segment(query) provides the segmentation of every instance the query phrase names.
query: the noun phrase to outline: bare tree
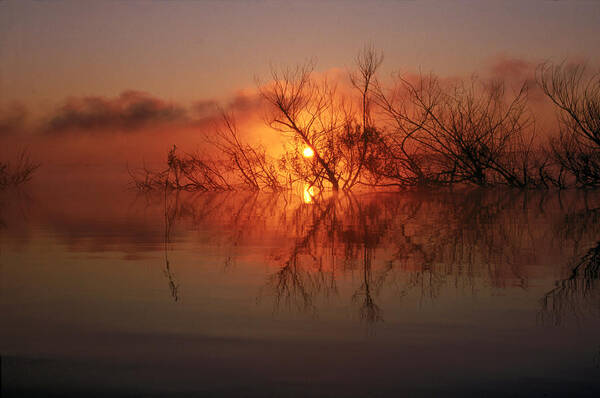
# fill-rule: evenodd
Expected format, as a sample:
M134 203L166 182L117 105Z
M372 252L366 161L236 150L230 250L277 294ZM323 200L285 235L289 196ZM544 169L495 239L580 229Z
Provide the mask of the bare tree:
M351 187L356 183L367 160L367 154L371 152L370 146L377 142L377 131L374 126L371 116L372 91L373 87L376 83L376 73L383 61L383 54L377 52L372 44L365 46L358 54L355 61L356 66L356 70L350 74L350 80L353 86L360 92L361 100L362 125L360 127L361 143L359 151L359 155L358 166L354 174L350 176L346 184L347 189Z
M12 186L16 186L24 183L28 181L32 178L34 172L39 168L40 164L32 162L29 155L26 150L21 150L17 156L16 161L12 162L8 161L0 161L0 190Z
M314 63L310 62L297 67L271 71L272 81L260 87L261 93L271 107L271 111L267 118L267 124L274 129L290 136L293 142L288 151L282 158L282 166L291 172L290 180L301 180L308 184L323 187L327 186L336 191L339 189L348 190L358 183L370 155L370 149L377 136L370 117L371 95L376 72L382 61L382 57L370 46L361 51L356 59L357 70L350 74L351 83L361 94L361 112L356 112L351 101L338 93L336 84L330 83L326 77L320 78L315 76ZM310 148L313 160L303 159L302 153L305 148Z
M385 185L397 185L401 186L426 184L438 181L440 176L433 171L420 142L421 138L426 132L423 127L428 119L430 110L439 102L442 94L440 85L433 75L419 77L418 81L414 84L410 83L407 79L400 77L389 91L377 84L375 88L377 104L382 114L382 122L386 122L385 133L377 152L377 161L371 164L373 173L382 177L386 181ZM419 104L415 103L416 98L421 99Z
M336 169L337 161L335 154L335 139L338 132L344 124L339 107L344 105L336 102L336 87L331 85L327 81L317 82L313 75L314 63L310 62L292 69L286 69L279 71L273 69L271 73L272 80L270 84L261 87L261 94L272 107L272 111L267 120L270 127L289 135L294 139L296 144L294 149L298 150L301 145L311 149L315 160L311 174L315 177L314 184L324 179L330 184L333 190L338 190L340 185L340 172Z
M415 83L402 76L398 77L395 88L389 93L378 87L377 94L378 104L387 118L393 122L393 128L387 136L379 172L400 184L447 183L467 182L478 185L487 185L501 182L513 186L524 187L527 183L527 164L515 165L516 154L527 155L533 142L524 140L524 135L530 125L530 120L526 111L527 92L525 84L512 98L507 99L506 88L502 82L483 82L473 78L470 82L462 81L445 86L433 75L419 76ZM526 157L518 160L526 161Z
M156 171L150 170L144 167L139 169L129 170L130 175L136 188L143 191L169 189L191 191L215 191L232 190L233 186L226 179L220 163L210 158L203 158L196 154L186 153L180 154L175 144L168 153L167 158L167 169Z
M242 141L233 115L221 110L223 127L217 128L215 134L212 136L207 135L205 140L218 150L221 159L227 171L233 173L237 180L240 180L245 187L252 190L268 189L274 191L278 191L284 188L276 162L267 155L265 148L261 145L251 145Z
M565 170L573 176L577 185L582 186L595 186L600 185L600 72L586 78L586 67L582 64L569 65L564 63L556 65L548 63L544 63L538 68L536 76L538 82L546 95L558 107L559 135L551 141L551 151L561 170Z
M204 154L194 153L179 153L175 145L169 152L167 158L167 169L157 172L146 169L136 170L130 173L137 188L143 190L168 188L169 189L193 191L213 191L234 190L240 188L246 190L257 191L263 189L274 191L279 191L285 188L275 160L270 158L262 145L251 145L243 141L237 127L233 115L222 111L222 126L217 127L212 135L204 134L204 142L216 150L211 158L205 150Z

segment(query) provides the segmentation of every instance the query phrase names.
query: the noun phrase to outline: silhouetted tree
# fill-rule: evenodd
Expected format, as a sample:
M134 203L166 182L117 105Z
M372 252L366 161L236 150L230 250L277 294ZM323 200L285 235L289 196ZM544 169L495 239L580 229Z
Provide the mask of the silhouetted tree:
M8 161L0 161L0 190L12 186L16 186L24 183L28 181L32 178L34 172L39 168L40 164L35 163L31 160L27 151L23 150L17 154L16 161L12 162Z
M372 143L377 141L377 131L373 126L370 115L371 99L371 87L374 81L376 72L382 61L382 56L376 53L372 47L366 47L357 57L357 70L350 74L352 84L360 92L361 112L355 112L352 101L337 92L337 87L325 78L316 78L314 70L314 63L307 63L298 67L271 71L272 81L260 87L261 93L271 107L267 120L269 126L291 137L293 143L282 159L281 165L293 175L292 180L302 180L310 186L330 187L334 190L342 189L349 190L360 181L360 177L370 157ZM304 159L302 153L305 148L310 148L314 154L314 159Z
M538 68L536 79L546 95L558 107L559 134L551 141L551 151L561 170L565 170L573 176L576 184L580 186L600 186L600 73L587 78L585 65L579 64L570 65L565 63L557 65L545 63Z
M284 187L280 174L275 161L268 156L265 149L262 145L251 145L242 141L233 115L222 111L222 117L223 127L217 129L214 135L206 135L207 141L218 150L218 154L226 172L232 173L236 181L239 180L247 189L254 190L266 189L274 191L282 190Z
M505 85L501 82L482 82L475 79L444 85L434 75L420 76L415 83L404 77L398 77L395 88L389 93L379 87L377 96L380 107L386 116L394 122L393 129L388 132L377 172L401 185L408 184L446 183L468 182L477 185L501 183L524 188L530 180L529 154L533 140L525 140L525 134L531 123L526 111L527 92L525 84L512 98L507 98Z

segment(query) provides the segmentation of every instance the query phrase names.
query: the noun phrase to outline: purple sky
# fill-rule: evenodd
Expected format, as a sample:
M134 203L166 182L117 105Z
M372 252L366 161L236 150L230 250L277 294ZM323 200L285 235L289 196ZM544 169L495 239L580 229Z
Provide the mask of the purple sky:
M115 96L127 89L142 90L164 99L184 102L204 98L224 99L240 88L254 87L254 76L267 76L270 63L292 65L312 57L316 59L320 70L351 67L356 51L369 41L385 52L384 74L392 71L421 69L449 75L475 72L486 68L494 57L501 55L535 61L573 57L597 64L600 57L600 1L301 1L60 1L0 0L0 103L17 101L33 107L51 106L69 96L96 95Z

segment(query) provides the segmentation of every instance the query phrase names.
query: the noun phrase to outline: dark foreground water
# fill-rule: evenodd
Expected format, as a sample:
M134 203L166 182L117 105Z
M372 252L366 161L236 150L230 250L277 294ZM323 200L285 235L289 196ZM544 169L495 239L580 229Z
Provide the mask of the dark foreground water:
M218 194L142 195L116 188L108 189L90 184L84 188L71 186L3 193L1 200L0 258L1 270L1 314L0 343L3 396L297 396L433 397L454 396L600 396L600 195L586 192L541 193L506 191L432 191L309 198L299 194L286 195Z

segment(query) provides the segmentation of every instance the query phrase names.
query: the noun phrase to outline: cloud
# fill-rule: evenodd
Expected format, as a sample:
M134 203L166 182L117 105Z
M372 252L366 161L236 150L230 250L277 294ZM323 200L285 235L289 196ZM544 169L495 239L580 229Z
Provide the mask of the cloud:
M242 117L249 116L248 114L258 111L264 105L263 100L259 93L255 90L239 90L227 101L223 104L219 104L216 100L203 100L192 103L192 109L195 115L202 117L200 118L213 117L221 113L221 110L238 114Z
M204 132L209 134L216 129L219 129L223 124L222 113L224 112L234 119L242 135L246 135L250 133L248 129L255 130L257 123L263 124L262 117L265 103L257 90L240 90L230 97L226 102L220 103L215 100L205 100L194 102L190 108L190 125L199 131Z
M214 100L201 100L193 103L191 107L193 113L197 116L202 117L206 117L210 116L214 114L218 108L218 102Z
M93 131L106 130L115 130L132 131L152 125L160 125L172 123L179 123L187 121L187 112L182 106L153 97L146 93L135 91L126 91L115 98L108 98L97 96L92 96L80 98L70 98L54 113L42 127L43 132L58 133L77 130Z
M179 129L191 128L198 129L212 129L221 121L221 110L232 113L240 123L249 120L260 114L260 108L263 104L259 94L254 90L241 90L235 93L226 103L222 104L213 99L199 100L186 107L181 104L164 100L145 93L131 90L122 92L119 96L113 98L97 96L79 97L72 97L66 100L52 113L40 121L38 130L47 134L57 134L71 132L96 134L110 132L130 133L150 130L154 130L158 127L170 126ZM4 124L12 126L17 120L13 117ZM0 118L0 133L3 126L4 119Z
M522 79L531 77L534 74L537 63L532 62L521 58L507 56L507 55L502 54L494 57L490 60L489 70L494 77L499 77L509 79Z
M528 98L530 102L536 104L546 102L546 98L544 93L537 83L536 78L536 70L542 61L537 61L529 60L524 58L509 56L505 54L500 54L488 60L488 66L486 70L487 74L494 79L505 81L511 87L516 90L524 84L528 91ZM543 113L547 113L545 110Z
M10 135L21 131L24 129L28 118L28 114L27 110L24 106L19 104L14 103L0 109L0 136Z
M172 101L137 91L126 91L114 97L97 96L73 97L66 99L54 109L44 115L34 117L36 109L29 110L24 107L0 107L0 158L9 157L13 147L27 148L33 160L44 163L42 172L54 178L68 171L69 176L85 168L85 173L90 173L90 167L102 166L103 173L121 178L126 169L126 165L151 165L162 164L169 148L175 145L185 151L207 151L212 150L204 138L221 127L222 120L221 109L233 115L243 139L253 142L264 133L258 126L265 126L261 118L261 98L256 90L242 90L228 97L226 101L219 102L215 99L208 99L186 104ZM117 167L120 171L109 171L107 167Z

